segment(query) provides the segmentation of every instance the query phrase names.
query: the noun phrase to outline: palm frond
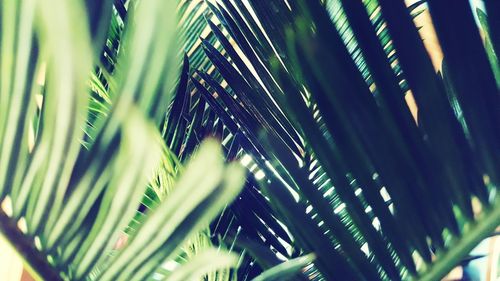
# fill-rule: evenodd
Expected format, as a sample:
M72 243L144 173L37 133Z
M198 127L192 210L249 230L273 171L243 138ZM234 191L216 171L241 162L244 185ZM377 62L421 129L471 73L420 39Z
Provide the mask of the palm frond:
M151 1L138 3L130 2L134 10L133 16L127 18L127 27L123 32L114 30L108 39L119 44L113 51L104 49L105 56L113 59L112 68L100 67L91 75L93 58L100 60L102 33L108 30L111 2L87 1L86 6L79 2L51 1L44 3L28 0L2 3L1 78L1 97L2 117L0 124L0 203L0 231L22 256L35 277L47 280L145 280L155 274L167 279L170 275L200 277L212 272L231 274L228 269L236 265L238 257L222 249L214 250L211 243L198 243L201 247L194 252L207 251L204 255L186 258L196 264L206 260L206 255L217 251L217 259L195 272L185 272L194 265L184 265L177 270L162 270L165 261L178 259L187 240L203 232L209 224L239 192L245 178L243 169L236 164L225 165L218 143L209 140L200 147L195 157L184 170L166 147L155 125L161 121L171 96L180 64L175 44L176 16L162 17L160 10L175 10L176 2ZM114 7L122 22L115 17L110 29L124 29L124 3L118 1ZM85 7L95 16L96 10L107 14L99 18L103 24L94 22L88 31ZM116 248L117 242L128 229L133 231L124 247ZM141 211L141 202L151 208L148 212ZM160 27L168 31L153 37ZM143 217L130 227L139 212ZM192 193L198 195L187 201L183 200ZM145 201L152 198L161 202ZM172 175L180 170L181 176ZM88 89L93 92L89 100Z
M355 279L406 279L410 276L433 280L442 276L479 241L498 225L496 212L496 178L497 144L494 105L499 93L491 73L498 70L498 62L486 60L479 37L462 49L450 43L450 50L444 49L445 60L461 61L457 57L447 58L448 51L457 55L479 54L482 63L478 66L474 57L468 57L468 64L480 67L489 90L482 91L485 102L475 106L465 100L460 101L459 93L450 93L436 74L410 14L421 2L409 7L384 1L326 1L328 10L317 1L288 2L276 0L263 5L257 1L242 2L234 1L206 2L212 11L206 19L212 31L201 44L212 64L205 63L193 76L192 82L197 90L191 92L192 97L202 96L210 106L207 116L215 114L229 132L224 138L229 148L240 147L239 157L250 155L259 177L267 195L265 201L275 207L274 217L282 221L291 232L293 252L314 252L319 255L314 264L326 280L349 276ZM460 108L469 106L470 116L463 116L468 128L467 118L484 121L474 133L464 130L448 101L456 98ZM437 4L429 3L431 14L450 25L461 17L473 22L465 4L452 16ZM418 106L418 124L414 119L404 99L405 94L413 95ZM281 256L283 243L268 243L274 238L263 238L264 244ZM438 33L440 40L455 40L448 26ZM472 67L461 64L452 66L460 73L468 73ZM474 88L470 85L463 89L465 96L473 94ZM475 214L473 208L480 201L482 215ZM467 30L477 34L477 27L468 24ZM470 231L474 225L485 227L479 232ZM238 211L236 217L245 218L245 212ZM332 260L336 261L336 269L328 267ZM448 78L446 83L461 84ZM214 35L219 43L212 43Z

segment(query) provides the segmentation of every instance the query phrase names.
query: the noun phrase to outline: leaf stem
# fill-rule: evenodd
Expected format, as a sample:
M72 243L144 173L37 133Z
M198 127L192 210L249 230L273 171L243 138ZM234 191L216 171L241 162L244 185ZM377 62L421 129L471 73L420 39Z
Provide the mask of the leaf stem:
M47 260L36 248L33 241L24 234L17 226L15 222L0 209L0 236L3 236L4 240L9 243L23 261L25 268L35 280L63 281L63 280L59 273L50 266Z
M498 196L495 202L490 208L488 208L485 212L482 217L477 220L477 222L470 224L467 231L442 255L437 257L436 262L434 263L424 272L422 274L418 280L423 281L429 281L440 280L455 266L459 263L461 259L473 250L476 246L499 226L500 222L500 199Z

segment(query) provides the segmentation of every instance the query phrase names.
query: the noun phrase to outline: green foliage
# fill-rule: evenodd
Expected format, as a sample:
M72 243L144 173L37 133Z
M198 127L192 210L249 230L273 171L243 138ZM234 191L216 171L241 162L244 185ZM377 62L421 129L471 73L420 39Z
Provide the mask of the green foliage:
M176 42L176 15L164 17L161 11L176 9L175 1L161 1L129 2L128 6L134 5L134 14L125 21L121 2L114 6L113 16L93 14L112 10L111 1L87 1L85 7L81 1L2 1L1 73L0 170L0 231L17 249L36 278L47 280L147 280L153 276L163 278L205 278L206 274L231 276L230 268L235 267L239 257L220 248L216 250L208 240L199 240L196 250L183 250L190 240L204 233L209 224L239 193L245 177L244 170L236 164L225 165L219 145L213 140L206 141L185 168L165 146L157 126L164 117L175 83L180 64ZM101 54L102 41L106 41L105 58L112 60L111 65L103 66ZM182 265L177 269L164 269L166 261ZM110 38L102 38L110 27ZM92 72L92 65L95 60L99 66ZM92 24L88 28L86 11Z
M221 1L105 0L2 1L0 53L0 198L4 206L0 216L0 230L24 257L33 272L48 280L316 280L439 280L500 223L499 176L499 86L497 1L485 1L486 12L472 11L467 0L457 0L452 10L441 0L419 1L407 8L402 1L377 0ZM429 8L444 55L443 69L437 74L412 19L422 12L421 7ZM418 107L418 118L414 121L404 97L413 96ZM240 160L255 177L246 178L241 168L223 161ZM477 13L484 42L473 19L473 13ZM222 150L213 140L203 141L207 136L221 140ZM126 236L125 246L115 247Z
M275 1L265 2L205 1L211 10L206 16L211 32L200 42L208 59L189 48L191 67L199 69L192 76L191 105L185 115L204 113L201 123L189 122L184 126L222 136L231 158L251 159L247 165L261 181L258 188L250 181L245 189L266 196L262 204L248 203L242 198L231 208L236 225L225 224L222 234L237 228L246 231L227 238L260 249L251 253L263 268L273 262L257 244L266 246L282 259L291 259L298 254L313 252L318 255L313 268L303 272L311 279L388 280L413 279L438 280L500 223L495 211L498 207L498 121L498 89L494 74L500 69L487 40L484 49L467 0L461 2L451 11L441 1L427 1L445 55L446 75L442 81L436 73L412 19L422 1L408 8L402 2L384 1L319 1ZM253 216L270 207L274 209L273 215L261 220L264 228L249 223ZM404 98L408 93L415 98L418 108L418 120L414 120ZM463 44L460 30L465 30L473 36ZM473 204L481 207L481 212L473 211ZM280 232L282 223L286 225L286 232ZM245 205L245 211L240 211L238 204Z

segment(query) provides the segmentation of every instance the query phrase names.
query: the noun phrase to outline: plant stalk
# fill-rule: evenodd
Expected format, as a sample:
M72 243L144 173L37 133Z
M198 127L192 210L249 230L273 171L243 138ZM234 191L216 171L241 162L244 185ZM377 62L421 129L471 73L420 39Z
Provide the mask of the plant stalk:
M0 235L4 236L4 240L12 246L12 247L22 259L25 268L35 280L63 281L62 277L49 264L46 258L35 248L33 240L27 237L17 226L15 222L0 209Z
M471 223L467 231L442 255L437 257L436 262L429 267L425 272L423 272L418 280L423 281L429 281L440 280L454 268L461 260L465 256L477 246L481 241L489 236L500 224L500 197L497 197L495 202L489 209L484 212L484 216L477 221L477 223Z

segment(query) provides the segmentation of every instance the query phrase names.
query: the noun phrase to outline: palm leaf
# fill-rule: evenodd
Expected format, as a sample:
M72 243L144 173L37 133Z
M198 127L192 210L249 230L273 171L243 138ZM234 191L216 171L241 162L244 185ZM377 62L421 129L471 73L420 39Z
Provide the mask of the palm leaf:
M2 118L0 124L1 155L0 160L0 203L0 231L23 257L35 277L50 280L144 280L159 271L166 260L177 259L188 239L201 233L232 199L236 197L245 178L243 170L235 164L225 165L218 143L207 141L174 184L166 178L173 172L173 165L181 166L165 147L155 126L165 113L179 65L174 40L176 16L162 17L158 11L175 8L176 2L148 1L136 6L124 35L111 34L111 40L119 41L120 49L107 54L116 62L113 73L99 76L107 71L100 67L90 80L93 57L100 52L102 32L108 29L110 2L102 3L87 1L86 6L94 17L96 11L107 14L96 17L104 22L87 30L85 7L79 2L52 1L45 3L27 1L2 3L2 45L1 82ZM149 183L164 201L149 209L124 248L115 249L116 242L136 215ZM235 266L237 257L220 249L219 258L196 272L189 272L190 276L203 276L212 271ZM159 26L169 29L162 36L150 37ZM115 7L123 22L125 16L120 1ZM184 197L197 193L197 197L185 204ZM88 125L91 130L85 138L83 129ZM95 95L88 97L89 82ZM181 268L175 275L184 276L186 270ZM171 270L161 273L165 278L172 274ZM161 51L154 59L146 55ZM94 5L107 5L107 11ZM204 248L212 247L210 243L200 244ZM210 170L202 167L209 162Z
M353 1L327 1L328 12L318 1L286 2L276 0L264 5L255 0L247 3L224 1L209 5L214 16L207 18L213 33L222 46L212 42L211 34L202 44L215 69L206 65L192 77L196 89L206 100L230 132L231 148L237 141L243 150L237 155L251 155L259 173L264 172L266 178L261 182L276 212L274 216L284 222L291 232L294 251L317 252L316 266L326 280L347 276L366 280L410 278L439 279L499 224L496 209L496 147L494 106L499 93L478 38L463 48L453 48L458 43L449 43L450 51L445 50L445 60L461 61L455 55L480 54L478 59L468 58L468 64L480 67L489 90L482 91L483 98L470 102L464 99L474 91L473 85L446 79L454 87L463 87L464 100L460 101L459 92L449 94L434 70L409 12L416 8L382 1ZM438 34L441 40L453 40L450 26L460 18L465 18L470 32L477 32L471 27L472 15L464 3L456 14L450 15L438 4L429 3L431 15L444 23ZM478 122L476 134L460 125L448 99L459 102L460 110L468 106L470 122ZM409 88L419 108L418 125L414 122L404 98ZM465 75L470 67L455 63L457 75ZM481 202L482 214L473 214L472 205ZM272 249L280 249L272 243L266 245ZM367 246L366 255L358 250ZM328 268L333 260L337 269ZM246 218L241 210L236 217ZM490 64L496 72L498 63ZM472 231L477 224L481 231Z

